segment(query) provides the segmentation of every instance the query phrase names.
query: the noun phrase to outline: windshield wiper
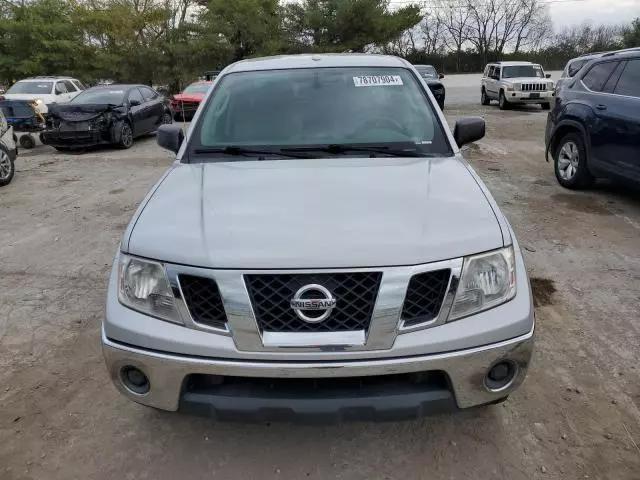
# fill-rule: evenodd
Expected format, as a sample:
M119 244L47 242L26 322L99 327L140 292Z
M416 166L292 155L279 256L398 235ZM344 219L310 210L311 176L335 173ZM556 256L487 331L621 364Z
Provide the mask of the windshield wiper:
M387 146L367 146L355 144L330 144L328 145L284 148L279 151L292 152L307 152L320 151L332 154L338 154L350 152L358 152L377 153L391 156L406 157L426 157L439 156L431 153L420 152L415 148L400 149Z
M268 150L247 148L235 146L227 146L225 147L213 147L199 148L194 150L195 154L220 154L234 156L244 156L249 157L253 155L258 155L259 161L263 155L273 155L294 158L311 158L309 155L297 154L284 149L280 149Z

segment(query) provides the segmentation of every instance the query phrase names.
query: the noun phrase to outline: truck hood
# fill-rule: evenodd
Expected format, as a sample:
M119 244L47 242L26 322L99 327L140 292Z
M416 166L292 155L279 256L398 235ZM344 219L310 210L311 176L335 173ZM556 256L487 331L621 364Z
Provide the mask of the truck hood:
M2 96L4 97L8 100L34 100L39 99L48 100L47 95L37 94L3 94Z
M188 94L180 93L173 96L173 100L177 101L186 102L201 102L206 94L201 94L194 93Z
M198 164L176 164L164 178L134 219L122 243L123 251L136 255L181 264L215 268L270 269L368 267L418 264L458 257L501 247L503 243L502 233L494 212L461 156L443 158L329 158L308 160L244 161Z
M513 83L544 83L551 82L551 79L542 78L538 77L515 77L513 78L503 79L504 82Z

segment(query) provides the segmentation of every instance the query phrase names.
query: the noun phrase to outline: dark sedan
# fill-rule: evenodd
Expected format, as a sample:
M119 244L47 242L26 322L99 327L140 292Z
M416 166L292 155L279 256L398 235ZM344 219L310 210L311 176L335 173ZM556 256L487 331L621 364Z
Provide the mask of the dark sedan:
M556 95L555 106L548 116L546 132L546 153L553 158L555 174L559 183L566 188L574 189L587 188L598 177L611 178L640 187L640 51L627 51L607 53L590 61L577 72Z
M431 65L413 65L427 84L435 98L440 108L444 110L445 96L446 92L443 84L439 80L445 77L443 74L439 74L435 68Z
M44 143L60 150L104 144L116 145L122 148L131 148L134 138L153 132L162 124L171 123L173 116L167 99L145 85L109 85L96 87L84 91L67 104L51 105L47 118L47 128L41 136Z

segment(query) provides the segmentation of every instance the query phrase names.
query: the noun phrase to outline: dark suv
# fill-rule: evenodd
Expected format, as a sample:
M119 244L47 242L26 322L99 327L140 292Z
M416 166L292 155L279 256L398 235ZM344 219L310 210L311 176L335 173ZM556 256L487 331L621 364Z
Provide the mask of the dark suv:
M640 51L619 51L605 54L589 62L557 93L555 106L548 116L545 139L547 160L550 152L553 158L556 177L562 186L573 189L588 187L596 177L609 177L639 186L640 182Z

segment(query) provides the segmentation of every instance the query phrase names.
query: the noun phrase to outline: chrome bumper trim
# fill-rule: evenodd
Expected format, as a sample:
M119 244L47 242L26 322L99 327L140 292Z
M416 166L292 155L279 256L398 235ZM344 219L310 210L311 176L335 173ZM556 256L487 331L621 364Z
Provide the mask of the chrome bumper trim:
M506 341L475 348L426 356L371 360L309 362L291 361L239 361L183 356L144 350L120 344L108 339L102 331L103 351L109 373L116 387L128 398L139 403L165 410L174 411L178 409L185 376L192 374L204 374L247 377L329 378L333 377L370 376L427 371L444 371L450 378L458 407L464 408L487 403L508 395L520 385L526 374L531 358L534 340L534 327L529 333ZM485 385L484 378L489 368L499 361L508 359L516 363L518 367L515 380L508 388L499 392L490 392ZM151 387L149 392L143 395L136 394L124 387L120 379L120 370L125 366L134 366L142 370L149 378Z

